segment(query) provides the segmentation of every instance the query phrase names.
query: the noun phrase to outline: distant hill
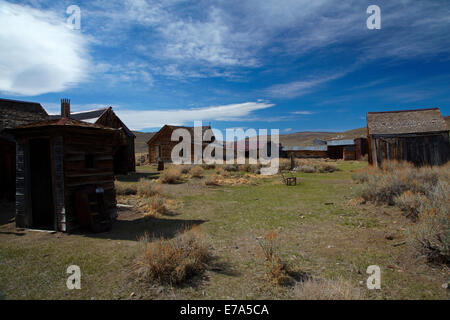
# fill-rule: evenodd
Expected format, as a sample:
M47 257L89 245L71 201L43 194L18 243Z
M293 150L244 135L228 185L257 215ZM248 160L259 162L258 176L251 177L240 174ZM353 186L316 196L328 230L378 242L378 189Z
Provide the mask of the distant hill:
M147 141L157 132L140 132L134 131L132 132L136 135L135 146L135 152L138 153L146 153L148 152Z
M366 128L361 128L343 132L297 132L289 134L280 135L280 141L282 145L287 146L299 146L312 145L315 138L326 140L337 139L353 139L359 137L366 137ZM136 153L144 153L148 152L147 141L157 132L150 132L146 133L140 132L133 132L136 136L135 147Z
M360 137L366 137L366 127L363 128L355 129L343 132L298 132L284 135L280 135L280 141L283 146L304 146L313 144L314 139L330 140L343 139L352 139Z

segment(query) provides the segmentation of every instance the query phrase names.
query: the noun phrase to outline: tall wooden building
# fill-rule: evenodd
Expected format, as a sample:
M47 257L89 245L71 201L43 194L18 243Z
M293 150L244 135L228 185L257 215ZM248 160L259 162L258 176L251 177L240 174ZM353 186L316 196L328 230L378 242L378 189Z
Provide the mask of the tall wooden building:
M16 167L16 226L21 227L63 231L69 231L81 225L89 227L94 231L100 231L108 229L116 214L116 205L114 183L114 156L119 146L124 143L126 139L121 130L101 126L64 117L64 118L37 122L17 127L7 131L15 137L17 146Z
M135 172L136 163L135 158L135 140L136 136L134 134L121 120L113 111L112 107L102 108L94 110L78 112L71 112L70 107L70 100L62 100L65 101L65 105L61 105L61 115L51 115L50 119L57 119L63 117L67 117L72 119L79 120L111 128L120 129L126 135L126 143L125 143L119 147L114 156L114 172L117 174L126 174L129 172Z
M379 112L367 112L367 133L369 148L369 162L376 166L381 165L384 160L401 160L411 162L417 165L440 165L450 161L449 129L438 108L425 109Z
M13 136L5 132L6 129L10 129L19 126L34 122L48 119L48 114L39 103L5 99L0 99L0 199L4 197L13 200L15 193L15 170L16 148L15 140Z

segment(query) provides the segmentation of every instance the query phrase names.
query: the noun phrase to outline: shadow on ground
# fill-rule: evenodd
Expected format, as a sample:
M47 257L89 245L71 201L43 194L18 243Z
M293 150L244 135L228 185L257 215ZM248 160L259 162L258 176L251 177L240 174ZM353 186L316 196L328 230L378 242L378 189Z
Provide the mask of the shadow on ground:
M93 233L86 229L79 229L71 233L84 236L103 239L120 240L125 240L138 241L140 237L147 233L151 237L155 237L172 238L185 229L200 225L208 220L200 220L178 219L159 217L142 217L142 215L129 210L124 211L119 211L119 215L118 220L114 222L110 231L99 233Z

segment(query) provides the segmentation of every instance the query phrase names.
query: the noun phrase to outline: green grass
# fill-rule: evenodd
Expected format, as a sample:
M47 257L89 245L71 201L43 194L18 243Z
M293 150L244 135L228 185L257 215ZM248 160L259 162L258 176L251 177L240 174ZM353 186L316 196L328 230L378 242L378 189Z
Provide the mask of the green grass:
M143 220L138 213L128 216L125 212L110 232L103 234L49 234L15 230L11 224L0 226L0 295L8 299L124 299L135 291L133 298L226 299L275 299L292 298L292 288L272 286L266 279L264 260L257 240L271 230L277 232L278 254L295 270L319 279L333 279L341 277L350 281L372 299L449 299L448 292L440 286L450 277L447 269L429 265L411 258L408 245L396 246L392 244L404 240L404 229L411 223L394 208L366 206L349 207L348 201L355 196L355 186L351 180L352 170L363 168L367 163L350 161L336 163L341 170L333 173L296 173L298 186L284 186L279 176L262 179L254 178L255 185L206 187L201 179L187 179L182 184L162 186L165 197L177 200L183 204L170 216ZM204 276L180 287L144 287L130 279L128 270L139 249L137 238L146 232L171 237L185 225L198 225L201 231L211 240L218 266L206 272ZM371 264L379 265L382 271L382 290L369 292L365 287L366 269ZM80 265L82 273L82 290L66 290L65 283L67 278L66 269L71 264ZM122 182L133 183L144 177L155 179L159 175L153 166L139 166L137 174L117 178ZM388 234L395 234L395 240L391 241L384 238ZM205 175L214 174L216 170L205 170Z

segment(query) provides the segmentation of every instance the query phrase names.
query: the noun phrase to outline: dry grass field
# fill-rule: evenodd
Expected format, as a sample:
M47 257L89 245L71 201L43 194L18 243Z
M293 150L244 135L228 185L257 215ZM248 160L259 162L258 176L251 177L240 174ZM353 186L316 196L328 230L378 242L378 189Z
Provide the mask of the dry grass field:
M418 205L413 206L406 197L412 194L417 204L420 199L427 203L435 198L406 183L407 173L398 184L390 184L386 174L365 169L368 163L355 161L319 162L298 163L297 186L283 185L280 175L266 177L258 174L252 166L192 167L167 168L161 175L153 166L139 166L135 174L118 178L116 184L120 207L118 220L110 232L95 234L82 230L70 234L39 232L15 228L13 221L13 207L11 203L1 203L0 248L0 296L7 299L450 299L449 290L442 287L450 278L449 266L444 259L430 260L427 251L420 251L416 230L422 221L420 212L416 221L410 217L415 211L426 212ZM445 257L445 244L435 242L449 236L448 222L424 225L430 232L420 234L429 238L436 249ZM81 267L81 290L68 290L66 269L72 263ZM381 290L368 290L366 268L377 264L381 270ZM416 173L432 186L448 183L448 166L438 173L438 183L429 172ZM448 221L448 199L434 216L446 215L442 221ZM385 197L395 191L395 197Z

